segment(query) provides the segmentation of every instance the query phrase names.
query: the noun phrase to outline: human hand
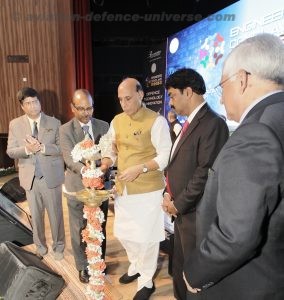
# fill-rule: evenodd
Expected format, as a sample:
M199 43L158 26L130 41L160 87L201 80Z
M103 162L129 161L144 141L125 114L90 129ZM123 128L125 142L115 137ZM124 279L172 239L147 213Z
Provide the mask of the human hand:
M91 164L91 161L83 158L81 161L85 166L84 167L84 171L90 168Z
M119 176L118 177L119 180L129 182L133 181L141 174L142 170L142 169L141 165L137 165L130 167L121 172Z
M103 163L102 163L100 167L101 171L105 174L109 168L107 164Z
M177 214L178 212L174 205L174 203L171 198L171 196L167 193L165 193L164 196L162 207L164 211L170 215L171 215L175 217L177 217Z
M28 151L28 152L32 153L36 153L40 151L41 151L42 147L41 149L41 143L35 138L29 135L27 135L25 141L25 146Z
M184 280L188 291L194 294L195 294L201 291L201 289L197 288L193 288L191 287L186 279L184 272L183 273L183 278Z
M115 186L114 185L110 191L109 200L115 200L115 199L117 196L117 190Z
M171 198L169 194L168 193L164 193L163 197L162 208L164 212L169 214L168 209L169 205L171 201Z

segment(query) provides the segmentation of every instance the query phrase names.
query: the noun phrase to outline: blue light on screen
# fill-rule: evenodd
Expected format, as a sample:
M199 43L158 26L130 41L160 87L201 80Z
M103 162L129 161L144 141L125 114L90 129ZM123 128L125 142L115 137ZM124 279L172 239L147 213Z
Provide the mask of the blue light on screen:
M222 66L225 58L231 50L243 40L262 32L268 32L279 36L284 33L284 7L279 0L262 1L256 0L241 0L231 5L201 21L179 32L168 37L167 42L167 47L166 78L178 69L185 67L194 69L202 75L205 81L207 90L205 98L211 108L221 115L226 116L224 106L220 104L220 100L215 92L214 87L219 84L222 72ZM232 130L239 124L228 120L228 125ZM165 112L169 111L169 99L166 95L165 104ZM183 118L179 117L182 122Z

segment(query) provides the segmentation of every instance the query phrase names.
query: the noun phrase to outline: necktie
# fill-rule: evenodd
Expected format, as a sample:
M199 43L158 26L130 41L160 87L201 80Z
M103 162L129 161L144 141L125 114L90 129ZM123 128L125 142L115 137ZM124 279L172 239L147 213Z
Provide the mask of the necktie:
M35 159L35 174L34 172L35 177L40 178L44 177L43 176L43 174L41 170L38 158L38 156L36 153L35 157L36 161ZM34 125L33 132L33 137L37 139L38 139L38 130L37 123L35 120L33 124Z
M87 125L83 125L85 126L82 126L83 131L85 136L86 136L90 137L88 138L92 140L92 137L90 133L89 132L89 126Z
M35 120L33 124L34 125L33 130L33 137L37 139L38 137L38 130L37 123Z
M188 128L189 126L189 122L187 121L185 121L181 130L181 133L180 138L181 138Z

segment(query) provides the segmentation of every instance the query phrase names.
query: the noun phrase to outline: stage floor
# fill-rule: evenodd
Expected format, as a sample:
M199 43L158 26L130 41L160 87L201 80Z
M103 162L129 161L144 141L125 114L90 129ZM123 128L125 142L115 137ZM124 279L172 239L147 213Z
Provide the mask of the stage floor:
M119 283L119 277L127 271L128 265L126 254L120 243L118 241L113 235L113 223L114 217L112 201L109 206L109 213L107 225L107 242L106 261L108 272L106 276L107 288L107 300L131 300L136 292L136 282L125 285ZM88 299L84 293L86 285L79 282L78 273L75 267L71 248L69 228L68 211L66 198L63 196L63 208L66 237L66 247L64 253L64 259L61 261L56 261L53 259L51 245L51 236L47 214L45 219L46 229L46 234L49 250L48 254L44 257L43 261L56 272L62 275L66 282L66 286L60 295L57 299L62 300L67 300ZM168 255L160 252L157 271L155 277L156 292L152 295L151 300L173 300L172 280L170 275L168 273ZM28 212L28 208L27 201L17 204ZM35 253L35 245L29 245L24 248ZM5 179L1 178L1 182L6 182Z

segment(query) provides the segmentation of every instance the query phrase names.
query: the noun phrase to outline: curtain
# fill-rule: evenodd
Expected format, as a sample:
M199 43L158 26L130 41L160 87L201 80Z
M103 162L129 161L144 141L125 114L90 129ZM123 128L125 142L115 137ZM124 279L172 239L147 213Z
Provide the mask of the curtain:
M92 96L94 91L93 86L93 71L92 48L92 42L91 21L88 21L87 15L90 14L90 0L73 0L74 26L74 33L75 55L76 79L76 89L83 88L88 89Z

